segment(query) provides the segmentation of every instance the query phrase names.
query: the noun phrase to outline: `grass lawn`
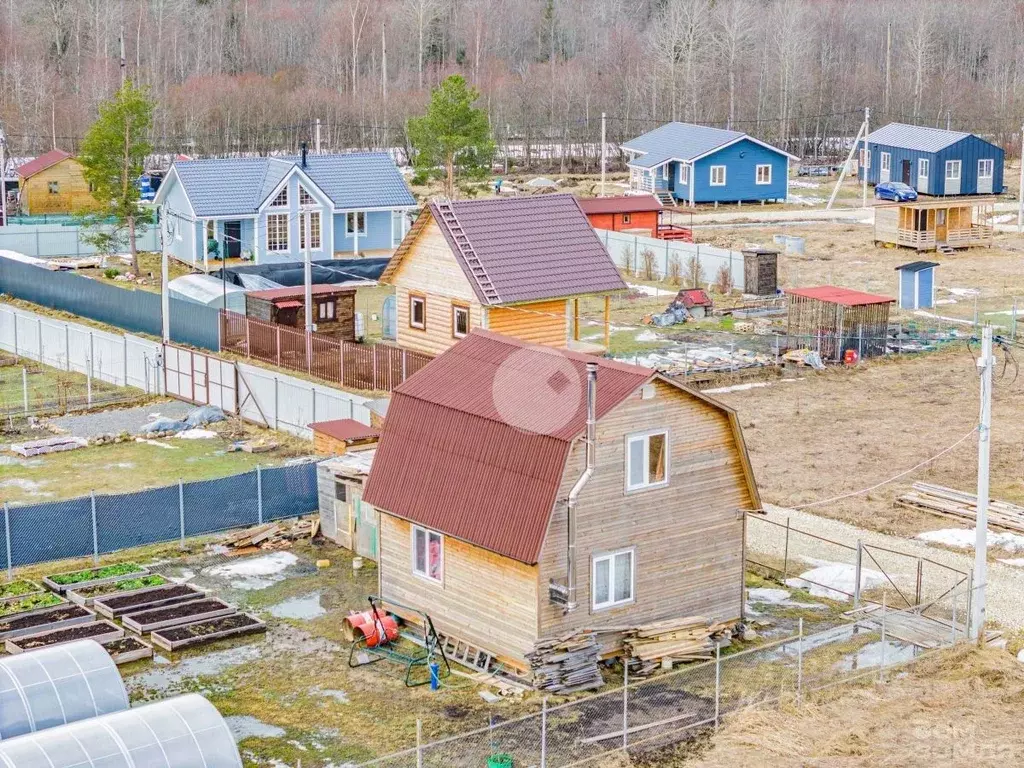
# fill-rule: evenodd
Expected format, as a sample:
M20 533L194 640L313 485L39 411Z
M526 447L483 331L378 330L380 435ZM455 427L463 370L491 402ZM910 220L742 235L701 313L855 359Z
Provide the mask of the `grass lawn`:
M79 408L86 404L88 396L87 378L84 374L59 370L27 359L21 359L11 365L0 367L0 413L22 413L24 408L23 367L28 367L28 382L29 414L66 412L69 405ZM147 397L139 390L121 387L94 378L92 384L92 395L95 402L113 402L144 401Z
M161 292L161 254L157 252L139 252L140 277L145 279L145 283L118 281L103 274L107 270L100 268L78 269L79 274L128 290L136 289L157 293ZM170 258L168 267L170 280L193 272L192 267ZM130 265L118 259L110 259L108 269L116 269L122 276L132 271Z

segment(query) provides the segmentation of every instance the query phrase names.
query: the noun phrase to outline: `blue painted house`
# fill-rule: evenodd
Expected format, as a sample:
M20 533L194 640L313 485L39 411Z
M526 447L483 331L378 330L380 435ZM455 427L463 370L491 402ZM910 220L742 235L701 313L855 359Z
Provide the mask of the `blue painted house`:
M630 186L633 191L655 194L664 204L733 203L752 201L785 201L788 190L788 163L799 158L741 132L678 122L672 122L624 143L621 148L629 154Z
M921 194L937 196L950 195L999 194L1003 191L1004 150L974 134L899 123L891 123L867 135L869 156L866 161L868 183L875 184L891 181L907 183Z
M296 157L257 157L175 161L156 195L164 251L174 258L207 270L218 257L247 258L257 263L292 262L305 258L305 213L309 212L310 250L312 260L332 259L336 254L357 254L393 250L405 235L416 202L390 156L384 153L311 155ZM209 241L216 241L218 254L210 254Z

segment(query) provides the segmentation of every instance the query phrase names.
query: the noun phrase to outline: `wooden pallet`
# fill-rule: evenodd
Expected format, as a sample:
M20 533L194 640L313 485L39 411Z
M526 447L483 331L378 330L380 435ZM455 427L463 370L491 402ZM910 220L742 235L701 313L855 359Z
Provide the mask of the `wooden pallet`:
M974 522L977 516L977 495L942 486L919 482L913 484L911 492L898 497L898 501L901 505L926 511L938 515L957 518ZM1024 507L997 500L990 500L987 515L989 526L1018 533L1024 533Z

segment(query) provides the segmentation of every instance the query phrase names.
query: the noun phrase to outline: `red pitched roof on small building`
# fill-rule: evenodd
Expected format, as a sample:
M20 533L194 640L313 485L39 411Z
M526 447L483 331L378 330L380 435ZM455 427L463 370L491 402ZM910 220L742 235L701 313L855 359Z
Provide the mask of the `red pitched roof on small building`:
M681 289L677 295L676 301L682 303L686 310L696 306L705 307L709 307L713 306L713 302L703 289Z
M72 157L72 155L62 150L55 149L41 155L33 160L18 166L16 170L19 176L26 179L64 160Z
M273 301L277 301L285 299L304 299L304 286L294 286L258 291L251 291L246 294L255 298ZM355 288L348 288L330 284L318 284L310 286L312 296L327 294L355 293Z
M662 210L663 206L653 195L626 195L621 196L598 198L578 198L579 205L586 215L645 212Z
M821 286L817 287L786 289L785 294L802 297L845 306L864 306L874 304L892 303L896 300L889 297L833 286Z
M311 430L328 436L340 441L352 441L376 438L380 435L380 431L353 419L338 419L312 423L308 425Z
M367 503L396 516L528 564L537 562L573 440L584 433L586 420L586 362L598 362L597 417L601 417L657 374L649 369L549 347L531 346L521 341L478 329L422 368L394 391L383 433L363 496Z

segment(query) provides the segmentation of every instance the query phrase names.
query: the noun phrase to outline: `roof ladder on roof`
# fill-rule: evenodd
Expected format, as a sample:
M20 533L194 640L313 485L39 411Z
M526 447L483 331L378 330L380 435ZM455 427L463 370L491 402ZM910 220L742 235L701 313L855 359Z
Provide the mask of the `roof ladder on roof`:
M483 296L492 304L500 301L499 295L492 283L460 224L450 201L446 200L441 200L436 203L437 209L445 225L448 229Z

